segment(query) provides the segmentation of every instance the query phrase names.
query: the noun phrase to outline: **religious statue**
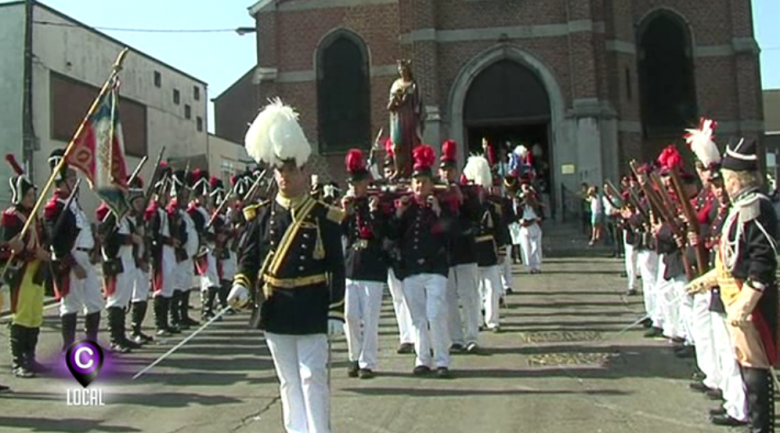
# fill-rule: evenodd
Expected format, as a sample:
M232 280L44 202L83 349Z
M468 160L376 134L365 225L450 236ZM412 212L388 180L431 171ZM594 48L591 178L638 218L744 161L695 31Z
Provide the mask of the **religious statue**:
M388 109L390 113L390 134L394 146L395 168L394 178L409 178L412 170L412 150L421 143L424 126L425 114L418 86L413 77L410 60L398 60L398 67L399 77L393 84L390 90Z

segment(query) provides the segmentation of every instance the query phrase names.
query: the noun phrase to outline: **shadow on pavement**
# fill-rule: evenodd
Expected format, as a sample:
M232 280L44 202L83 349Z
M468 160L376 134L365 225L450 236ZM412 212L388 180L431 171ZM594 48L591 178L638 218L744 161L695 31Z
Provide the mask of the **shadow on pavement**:
M55 419L38 417L30 418L0 416L0 427L26 428L34 432L72 432L89 431L113 433L134 432L138 432L143 431L136 428L124 426L120 426L102 425L106 421L71 418L59 418Z

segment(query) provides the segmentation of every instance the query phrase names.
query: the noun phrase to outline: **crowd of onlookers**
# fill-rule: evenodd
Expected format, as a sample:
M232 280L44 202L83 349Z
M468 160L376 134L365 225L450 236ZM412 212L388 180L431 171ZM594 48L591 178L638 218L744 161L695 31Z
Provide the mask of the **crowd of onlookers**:
M589 237L589 245L592 246L600 242L612 247L612 257L622 257L623 253L623 235L618 223L620 213L620 209L615 207L611 201L604 196L602 189L597 186L582 182L580 194L582 201L583 227Z

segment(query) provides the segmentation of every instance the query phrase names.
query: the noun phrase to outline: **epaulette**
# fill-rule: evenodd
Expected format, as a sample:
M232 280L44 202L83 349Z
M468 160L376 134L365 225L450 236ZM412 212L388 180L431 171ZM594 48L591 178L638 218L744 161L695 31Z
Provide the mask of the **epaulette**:
M269 204L271 200L266 200L259 203L251 205L245 206L242 210L246 222L251 222L257 217L257 213L259 209Z
M19 219L16 212L15 208L10 208L5 210L2 215L2 219L0 223L3 227L10 227L16 224Z
M326 217L329 220L338 224L342 223L346 217L346 213L342 209L328 204L321 201L318 202L327 210Z

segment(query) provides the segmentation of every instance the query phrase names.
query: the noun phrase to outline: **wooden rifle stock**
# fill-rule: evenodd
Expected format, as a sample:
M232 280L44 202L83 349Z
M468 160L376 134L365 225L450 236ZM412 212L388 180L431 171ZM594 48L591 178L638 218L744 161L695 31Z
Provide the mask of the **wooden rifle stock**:
M680 199L680 203L683 214L688 224L688 232L693 233L698 236L699 232L699 225L698 218L690 202L686 197L683 183L676 169L672 169L670 173L672 184L677 194ZM708 263L706 250L703 242L699 242L697 246L693 247L697 264L698 272L700 274L704 273L707 268Z
M654 185L658 190L661 198L665 217L675 235L687 242L685 230L679 223L677 220L677 208L676 204L669 195L658 175L654 172L650 178ZM692 266L688 258L685 249L685 245L681 249L681 256L688 280L692 280L696 276Z

